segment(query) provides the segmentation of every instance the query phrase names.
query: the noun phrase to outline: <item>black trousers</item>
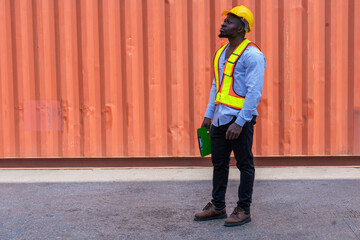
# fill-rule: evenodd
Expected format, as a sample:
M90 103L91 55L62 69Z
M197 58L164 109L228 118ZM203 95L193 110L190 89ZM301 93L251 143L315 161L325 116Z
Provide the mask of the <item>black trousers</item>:
M255 173L252 150L254 127L256 120L256 116L254 116L251 122L246 122L243 127L242 131L238 138L234 140L226 140L225 135L228 128L235 120L235 118L228 124L217 127L213 125L211 129L211 141L212 153L211 155L213 167L213 179L212 202L218 211L225 208L225 197L228 180L230 155L233 150L234 152L237 167L240 171L240 182L238 190L238 200L237 205L245 210L245 213L250 213L250 206L252 199L253 186Z

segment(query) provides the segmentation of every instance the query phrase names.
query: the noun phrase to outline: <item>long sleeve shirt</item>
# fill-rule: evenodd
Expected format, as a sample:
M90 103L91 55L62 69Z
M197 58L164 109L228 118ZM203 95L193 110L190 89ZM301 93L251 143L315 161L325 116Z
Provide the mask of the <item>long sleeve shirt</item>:
M233 84L235 93L241 96L245 97L243 108L240 110L229 107L220 103L215 106L215 99L217 91L215 78L214 78L207 107L205 114L205 118L213 119L213 126L219 126L224 125L230 122L235 116L237 125L243 126L246 122L250 122L254 115L258 117L257 106L262 95L262 91L264 75L264 71L266 66L266 60L264 55L256 47L249 45L243 52L235 66L233 74ZM219 71L220 87L223 78L223 74L226 61L225 56L226 51L229 46L229 44L222 53L219 60Z

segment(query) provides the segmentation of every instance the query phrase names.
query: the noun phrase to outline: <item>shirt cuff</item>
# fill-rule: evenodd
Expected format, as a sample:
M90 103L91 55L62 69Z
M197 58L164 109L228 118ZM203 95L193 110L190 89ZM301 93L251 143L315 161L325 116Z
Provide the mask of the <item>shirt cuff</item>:
M204 117L211 119L213 118L214 112L213 110L209 110L207 109L205 113Z
M243 118L239 116L238 116L235 122L237 124L241 126L242 128L246 122L247 121Z

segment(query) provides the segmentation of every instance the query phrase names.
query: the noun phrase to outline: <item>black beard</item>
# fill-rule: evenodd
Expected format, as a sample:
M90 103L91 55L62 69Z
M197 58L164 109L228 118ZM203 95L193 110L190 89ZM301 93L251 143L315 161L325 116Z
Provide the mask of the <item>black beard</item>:
M231 35L223 33L221 33L217 36L220 38L230 38L231 36Z

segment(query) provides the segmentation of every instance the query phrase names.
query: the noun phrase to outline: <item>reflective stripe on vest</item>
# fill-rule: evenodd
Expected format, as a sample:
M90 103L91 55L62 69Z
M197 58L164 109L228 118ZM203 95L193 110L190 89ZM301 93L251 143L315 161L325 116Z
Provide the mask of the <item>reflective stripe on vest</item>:
M236 109L242 109L245 99L245 98L236 94L233 89L233 72L236 64L238 60L247 46L252 45L256 47L260 50L257 46L247 39L240 43L238 47L233 51L227 60L224 69L223 79L220 87L220 81L219 76L220 78L219 63L220 57L223 52L228 44L220 48L217 52L215 56L214 63L214 70L216 82L217 92L215 103L216 104L222 103L223 104Z

